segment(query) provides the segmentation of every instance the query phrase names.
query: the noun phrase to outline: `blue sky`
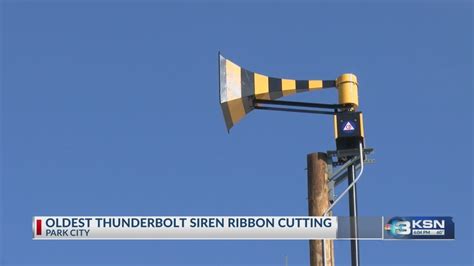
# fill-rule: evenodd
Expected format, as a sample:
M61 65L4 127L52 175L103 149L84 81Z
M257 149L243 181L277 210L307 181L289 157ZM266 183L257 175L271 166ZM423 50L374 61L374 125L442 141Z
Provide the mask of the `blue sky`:
M360 215L430 215L455 216L456 241L366 241L361 243L361 259L364 265L472 265L473 181L472 2L327 3L190 3L85 1L42 1L3 1L1 7L1 106L2 114L1 237L0 260L3 265L140 265L195 265L283 265L285 255L291 265L306 265L308 261L308 241L31 241L31 218L36 215L307 215L305 159L307 153L334 149L332 118L313 115L254 111L227 135L218 100L217 51L249 69L269 75L301 79L333 79L342 73L353 72L359 77L361 109L364 113L368 146L375 148L376 164L368 166L359 186ZM299 95L288 99L331 103L337 101L334 90ZM349 242L336 242L336 264L349 264ZM346 200L334 211L338 215L346 215Z

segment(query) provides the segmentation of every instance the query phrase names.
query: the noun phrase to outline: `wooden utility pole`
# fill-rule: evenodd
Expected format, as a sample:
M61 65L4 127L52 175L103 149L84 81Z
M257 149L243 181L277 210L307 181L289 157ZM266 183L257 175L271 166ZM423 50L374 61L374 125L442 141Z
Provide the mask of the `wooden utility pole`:
M330 205L329 198L328 175L327 158L327 154L319 152L320 153L312 153L307 155L308 186L308 198L309 216L322 216L325 211L327 210ZM326 261L326 266L334 266L334 249L333 240L310 240L310 266L324 266L323 259L324 257ZM326 249L325 256L323 256L323 241Z

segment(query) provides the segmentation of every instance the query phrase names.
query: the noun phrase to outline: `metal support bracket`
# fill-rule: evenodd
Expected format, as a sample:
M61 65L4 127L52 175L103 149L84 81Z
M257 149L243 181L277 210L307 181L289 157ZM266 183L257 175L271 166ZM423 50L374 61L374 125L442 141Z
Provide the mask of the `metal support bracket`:
M338 159L337 155L344 155L348 153L348 151L343 151L341 154L341 151L327 151L328 159L332 165L332 169L337 166L341 166L337 170L330 175L328 179L329 185L332 181L335 187L347 178L347 168L353 164L357 165L356 166L356 170L360 170L360 163L356 163L360 160L359 156L354 156L350 159L342 163ZM367 156L375 150L371 148L366 148L368 149L364 149L365 158L364 159L364 164L370 164L375 163L375 159L369 159Z
M333 115L339 112L353 109L353 104L333 104L319 103L297 102L291 101L273 100L257 99L253 98L253 106L255 109L264 110L279 111L294 112L305 113L320 114ZM332 111L323 111L328 109Z
M346 150L335 150L327 151L328 156L332 159L332 165L335 166L345 165L346 162L355 156L359 156L359 150L357 149L348 149ZM368 157L366 156L370 154L375 150L372 148L365 148L364 151L364 157Z

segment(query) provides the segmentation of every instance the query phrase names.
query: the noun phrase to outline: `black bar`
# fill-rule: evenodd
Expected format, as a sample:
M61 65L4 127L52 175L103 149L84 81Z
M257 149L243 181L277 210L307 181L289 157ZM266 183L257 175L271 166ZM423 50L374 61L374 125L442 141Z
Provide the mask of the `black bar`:
M272 107L260 106L256 105L255 108L256 109L262 110L281 111L291 112L306 113L319 114L323 114L334 115L335 113L336 112L324 111L312 110L300 109L284 108L276 107Z
M336 109L340 109L349 107L349 106L342 104L331 104L315 103L297 102L289 101L273 100L255 99L254 103L257 104L279 105L288 106L304 107L311 108L315 108Z
M351 238L358 238L358 225L357 216L358 212L357 207L357 196L356 185L355 183L349 191L349 209L351 218ZM360 266L359 249L359 240L353 239L351 242L351 258L352 266ZM353 181L354 183L356 169L355 164L348 167L348 182L349 186Z
M336 85L336 81L334 80L324 80L322 81L323 85L323 88L329 88L334 87L335 89Z

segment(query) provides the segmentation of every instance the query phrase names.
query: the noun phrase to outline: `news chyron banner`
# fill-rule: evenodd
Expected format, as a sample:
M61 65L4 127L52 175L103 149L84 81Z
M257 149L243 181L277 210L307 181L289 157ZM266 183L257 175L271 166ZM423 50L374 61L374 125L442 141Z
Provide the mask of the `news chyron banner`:
M172 217L133 217L129 216L115 217L108 216L104 217L58 217L33 217L33 239L43 240L56 239L126 240L125 239L135 240L158 239L162 240L223 239L336 239L338 225L336 217L213 217L205 217L201 216L195 217L188 216Z
M433 239L437 240L454 239L454 223L452 217L394 217L390 218L380 217L352 217L280 216L137 216L35 216L33 220L33 240L40 240L240 240L309 240L322 239L345 240L353 239L366 240L384 240ZM357 224L357 234L351 229Z

